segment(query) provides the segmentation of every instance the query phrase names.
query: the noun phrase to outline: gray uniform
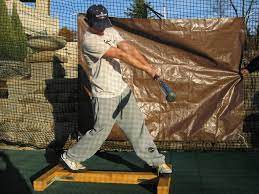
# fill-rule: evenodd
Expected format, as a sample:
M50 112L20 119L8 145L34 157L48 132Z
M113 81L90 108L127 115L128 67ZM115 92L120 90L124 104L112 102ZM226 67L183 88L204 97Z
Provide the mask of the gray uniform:
M145 125L144 120L144 115L139 109L133 94L126 84L122 79L119 61L114 59L106 59L102 56L111 46L116 47L118 43L123 40L118 33L118 32L111 28L105 30L103 37L87 32L85 35L82 48L86 59L92 71L92 78L91 80L93 93L92 102L95 121L94 128L86 133L80 140L67 151L67 155L68 159L78 162L84 161L94 155L108 137L115 122L120 126L132 145L137 155L149 165L152 166L157 166L165 162L165 156L159 153L153 141L153 139Z

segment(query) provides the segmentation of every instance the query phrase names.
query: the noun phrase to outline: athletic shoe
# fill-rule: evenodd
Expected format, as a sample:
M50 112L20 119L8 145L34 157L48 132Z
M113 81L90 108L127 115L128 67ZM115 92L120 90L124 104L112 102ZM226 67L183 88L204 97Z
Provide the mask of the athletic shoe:
M172 174L172 170L168 165L164 163L164 164L159 165L157 168L157 172L159 177L161 175L162 176L166 175L165 176Z
M64 154L61 154L60 162L64 168L65 169L69 171L76 172L82 172L87 170L85 166L78 162L76 162L72 161L67 158L66 152L62 153Z

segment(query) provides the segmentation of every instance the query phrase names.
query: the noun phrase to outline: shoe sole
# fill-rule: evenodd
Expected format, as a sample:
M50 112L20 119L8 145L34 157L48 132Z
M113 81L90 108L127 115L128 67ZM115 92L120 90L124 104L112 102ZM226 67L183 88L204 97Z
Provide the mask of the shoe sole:
M158 173L158 176L161 177L169 177L173 174L171 173Z
M173 170L169 173L163 173L157 172L158 174L158 176L167 177L172 175L174 171L174 169L171 169Z
M74 170L69 167L62 158L59 160L59 162L65 170L66 170L73 173L80 173L88 171L89 170L85 169Z

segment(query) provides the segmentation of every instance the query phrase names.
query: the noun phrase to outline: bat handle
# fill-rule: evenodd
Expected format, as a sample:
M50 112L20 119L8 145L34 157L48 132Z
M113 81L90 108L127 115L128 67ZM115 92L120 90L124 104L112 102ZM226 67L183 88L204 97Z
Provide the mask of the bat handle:
M154 77L154 81L155 80L159 81L160 84L163 92L166 97L166 99L168 102L172 102L175 101L176 97L175 91L174 93L173 90L163 81L162 81L158 75L155 75Z
M160 80L159 76L157 75L156 75L152 78L155 80Z

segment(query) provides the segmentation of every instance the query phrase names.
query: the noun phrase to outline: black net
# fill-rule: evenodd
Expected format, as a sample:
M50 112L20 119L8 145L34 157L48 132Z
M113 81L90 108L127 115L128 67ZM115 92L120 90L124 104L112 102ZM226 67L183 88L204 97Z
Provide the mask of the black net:
M239 17L245 17L246 26L247 28L245 49L242 66L248 63L254 57L259 54L259 0L246 0L242 1L232 0L152 0L148 1L116 0L68 0L64 1L56 0L25 0L21 1L15 0L0 0L0 122L0 140L6 144L12 144L20 146L30 146L38 148L44 148L48 145L52 144L61 148L66 147L77 138L79 101L78 61L77 26L77 13L84 13L91 4L102 4L109 10L110 16L123 18L128 17L144 17L157 19L196 18ZM222 150L236 148L253 148L258 147L259 112L259 76L256 72L245 78L245 114L244 134L240 137L240 141L230 142L157 142L159 149L191 150L195 149ZM106 141L102 149L119 150L132 149L128 142L115 142ZM137 1L142 11L136 12L134 6Z

